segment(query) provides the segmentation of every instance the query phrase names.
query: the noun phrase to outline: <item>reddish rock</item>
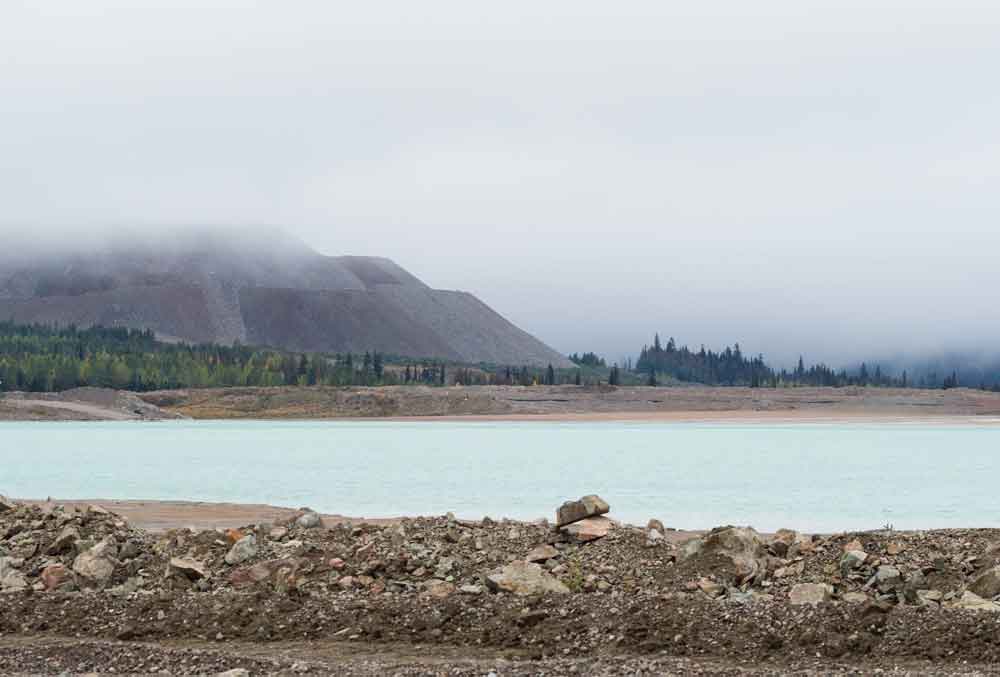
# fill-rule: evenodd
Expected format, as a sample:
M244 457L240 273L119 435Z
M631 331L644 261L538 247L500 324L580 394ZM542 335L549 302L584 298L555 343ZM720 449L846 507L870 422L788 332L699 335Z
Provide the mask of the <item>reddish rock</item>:
M50 591L56 589L71 579L69 570L62 564L53 564L46 567L41 573L40 578L46 590Z
M560 528L560 531L571 539L580 543L584 543L596 540L602 538L607 535L613 525L612 521L605 517L591 517L573 523Z

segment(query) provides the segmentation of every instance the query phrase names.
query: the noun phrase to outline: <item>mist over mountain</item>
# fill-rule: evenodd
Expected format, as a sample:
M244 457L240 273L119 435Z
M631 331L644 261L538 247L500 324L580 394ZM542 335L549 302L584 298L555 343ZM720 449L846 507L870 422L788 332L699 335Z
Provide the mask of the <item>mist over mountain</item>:
M372 350L395 355L438 358L463 362L567 366L568 360L466 292L433 289L389 259L369 256L323 256L288 234L270 229L188 229L146 232L104 232L73 246L26 244L10 248L0 259L0 317L22 323L122 326L153 329L161 339L263 345L299 351L360 352Z

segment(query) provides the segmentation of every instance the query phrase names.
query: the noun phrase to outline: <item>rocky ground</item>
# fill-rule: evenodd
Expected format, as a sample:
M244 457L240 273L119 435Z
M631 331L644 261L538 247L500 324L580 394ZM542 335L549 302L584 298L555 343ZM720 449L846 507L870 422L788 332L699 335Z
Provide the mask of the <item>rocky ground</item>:
M608 506L595 496L561 507L553 523L521 523L504 520L461 521L448 517L405 519L392 524L324 524L318 514L302 509L271 523L221 531L170 530L156 535L133 527L125 519L98 506L80 508L0 502L0 672L62 673L119 672L198 674L243 670L250 674L548 675L725 674L729 675L874 673L899 674L994 674L1000 653L1000 530L887 531L817 536L785 531L765 537L748 528L722 527L680 544L654 519L645 528L620 524L604 516Z

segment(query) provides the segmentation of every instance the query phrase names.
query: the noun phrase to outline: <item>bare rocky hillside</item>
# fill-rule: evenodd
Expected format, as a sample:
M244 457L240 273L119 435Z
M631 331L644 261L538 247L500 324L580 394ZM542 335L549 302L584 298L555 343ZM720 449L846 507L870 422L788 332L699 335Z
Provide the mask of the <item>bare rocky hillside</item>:
M236 341L306 351L376 351L418 357L433 357L466 362L568 366L566 358L511 323L469 293L432 289L389 259L370 257L327 257L286 236L240 231L210 231L180 238L123 242L83 251L0 257L0 317L14 321L149 328L166 340L231 343Z

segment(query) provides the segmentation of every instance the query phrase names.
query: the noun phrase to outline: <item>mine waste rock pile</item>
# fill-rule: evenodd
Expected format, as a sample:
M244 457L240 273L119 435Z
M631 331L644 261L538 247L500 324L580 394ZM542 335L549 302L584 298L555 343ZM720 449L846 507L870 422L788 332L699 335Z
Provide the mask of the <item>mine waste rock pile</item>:
M44 634L126 640L268 641L317 639L497 648L517 659L622 654L723 657L756 660L805 656L1000 661L1000 530L878 531L820 536L781 530L767 537L748 527L723 526L696 536L667 529L655 518L642 528L613 521L608 503L593 494L557 507L554 523L484 519L470 522L449 516L402 519L387 525L324 524L320 514L303 508L282 522L222 531L172 530L155 534L132 528L125 519L96 505L84 510L23 504L0 497L0 636Z

